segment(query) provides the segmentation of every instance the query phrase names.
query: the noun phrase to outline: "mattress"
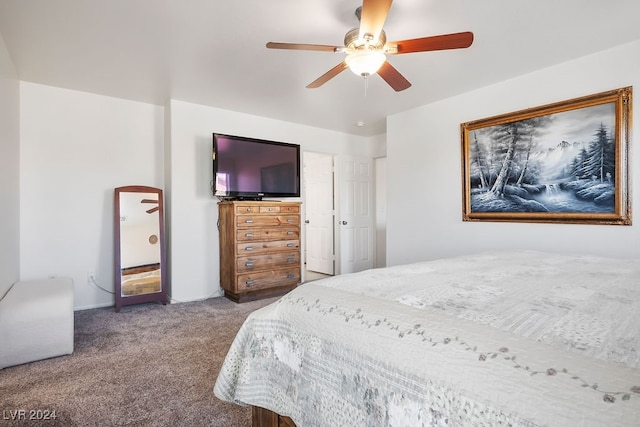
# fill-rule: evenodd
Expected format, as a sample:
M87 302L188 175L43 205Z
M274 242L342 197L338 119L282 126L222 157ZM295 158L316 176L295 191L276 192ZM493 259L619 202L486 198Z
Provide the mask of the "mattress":
M245 322L232 345L215 384L214 393L221 399L243 405L256 405L292 418L300 426L332 426L523 425L593 426L638 425L640 418L640 333L640 261L583 256L568 256L528 251L484 253L342 275L302 285L273 304L253 313Z

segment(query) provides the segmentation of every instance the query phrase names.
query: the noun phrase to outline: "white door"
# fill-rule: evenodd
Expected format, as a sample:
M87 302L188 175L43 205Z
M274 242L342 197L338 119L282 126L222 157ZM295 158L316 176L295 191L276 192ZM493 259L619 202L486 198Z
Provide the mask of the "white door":
M349 156L339 156L339 190L340 196L338 223L340 238L340 274L355 272L373 268L375 259L374 252L374 201L373 188L374 176L372 159Z
M334 232L333 159L332 155L312 153L304 153L305 206L306 256L306 269L312 271L330 275L334 275Z

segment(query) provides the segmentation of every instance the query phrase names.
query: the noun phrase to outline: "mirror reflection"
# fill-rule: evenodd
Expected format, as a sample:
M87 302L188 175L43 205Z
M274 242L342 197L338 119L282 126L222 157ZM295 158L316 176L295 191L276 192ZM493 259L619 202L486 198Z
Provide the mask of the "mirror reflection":
M115 222L116 226L116 270L116 312L123 305L145 302L159 301L166 305L166 292L163 285L163 261L164 247L162 190L149 187L135 186L117 188L115 196L116 214Z
M160 245L158 244L159 222L158 218L159 202L157 194L149 193L120 193L121 249L121 296L129 296L157 292L161 291L160 280L161 276L160 267Z

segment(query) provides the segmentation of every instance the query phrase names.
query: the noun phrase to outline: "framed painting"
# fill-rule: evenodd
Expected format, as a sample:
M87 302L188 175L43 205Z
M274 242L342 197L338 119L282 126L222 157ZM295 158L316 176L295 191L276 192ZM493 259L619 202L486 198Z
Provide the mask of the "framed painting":
M619 89L461 124L463 187L463 221L494 221L631 225L628 155L632 101L632 87Z

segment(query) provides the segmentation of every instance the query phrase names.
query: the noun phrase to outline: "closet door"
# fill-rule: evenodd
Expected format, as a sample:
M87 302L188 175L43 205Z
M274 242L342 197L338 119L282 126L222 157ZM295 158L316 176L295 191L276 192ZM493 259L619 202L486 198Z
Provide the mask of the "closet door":
M340 256L340 274L350 273L373 268L375 259L374 251L375 243L374 233L375 229L374 216L374 195L373 191L374 185L373 160L369 158L349 156L340 156L339 163L339 206L338 223Z
M312 271L330 275L334 275L334 211L333 188L334 184L333 173L333 156L310 153L305 153L304 169L305 179L305 227L306 269Z

